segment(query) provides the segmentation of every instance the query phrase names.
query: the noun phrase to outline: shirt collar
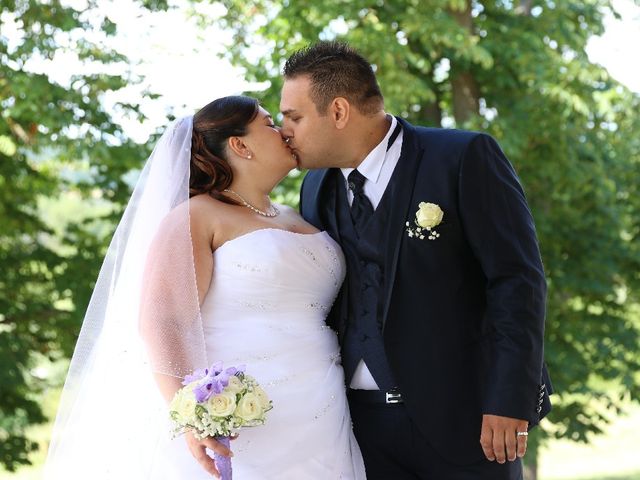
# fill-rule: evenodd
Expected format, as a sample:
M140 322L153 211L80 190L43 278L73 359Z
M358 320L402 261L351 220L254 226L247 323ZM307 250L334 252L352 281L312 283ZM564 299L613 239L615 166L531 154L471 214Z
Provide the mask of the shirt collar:
M371 151L360 164L357 168L360 173L370 182L377 183L383 165L386 158L387 148L389 140L397 124L397 120L394 116L390 115L391 120L391 124L387 133L380 143L375 147ZM342 168L341 170L345 179L355 168Z

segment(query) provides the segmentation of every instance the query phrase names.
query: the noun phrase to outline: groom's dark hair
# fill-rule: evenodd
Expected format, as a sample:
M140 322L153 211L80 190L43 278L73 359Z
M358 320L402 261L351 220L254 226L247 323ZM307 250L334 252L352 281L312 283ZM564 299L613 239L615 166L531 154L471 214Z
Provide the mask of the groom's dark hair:
M311 98L320 114L325 115L329 104L337 97L344 97L364 115L371 115L380 111L384 106L382 93L376 79L374 71L368 61L354 49L344 42L331 41L316 43L293 53L286 62L283 71L285 78L293 78L306 75L310 77L311 83Z

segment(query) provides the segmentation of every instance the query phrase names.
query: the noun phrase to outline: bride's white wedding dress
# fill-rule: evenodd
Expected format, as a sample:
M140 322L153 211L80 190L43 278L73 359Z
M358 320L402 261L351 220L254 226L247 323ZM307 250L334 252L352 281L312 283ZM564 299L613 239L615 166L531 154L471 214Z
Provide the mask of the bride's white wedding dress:
M277 229L260 229L226 242L214 252L214 270L211 287L201 307L208 358L213 361L222 360L226 366L246 365L246 371L257 379L273 400L273 409L268 413L266 425L242 430L238 439L232 441L234 478L240 480L298 480L365 479L365 473L361 455L352 431L336 334L325 324L325 318L344 279L345 263L341 250L327 233L299 234ZM181 436L159 447L153 478L180 479L204 479L210 477L191 456Z

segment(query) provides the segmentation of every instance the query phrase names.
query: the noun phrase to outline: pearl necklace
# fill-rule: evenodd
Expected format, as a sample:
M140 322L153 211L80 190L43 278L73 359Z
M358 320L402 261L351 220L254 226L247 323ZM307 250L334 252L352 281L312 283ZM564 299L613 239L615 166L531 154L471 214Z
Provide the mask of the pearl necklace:
M232 193L240 199L244 206L261 215L267 217L273 217L277 216L280 212L278 208L274 204L270 205L271 212L262 211L246 201L240 194L231 189L224 189L223 192Z

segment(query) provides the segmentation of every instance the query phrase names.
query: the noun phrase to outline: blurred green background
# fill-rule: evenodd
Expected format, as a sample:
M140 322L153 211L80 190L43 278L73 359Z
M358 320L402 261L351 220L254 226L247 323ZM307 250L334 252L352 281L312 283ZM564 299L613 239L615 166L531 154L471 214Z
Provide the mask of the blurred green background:
M521 177L536 221L549 288L546 333L546 358L555 388L553 412L531 436L526 479L639 479L640 400L640 94L621 84L586 54L589 40L603 33L606 18L615 18L622 3L637 13L640 1L575 0L325 0L227 0L219 3L196 0L82 0L70 1L0 0L0 417L0 478L25 479L40 478L52 421L65 372L102 257L138 173L163 126L180 113L190 112L221 94L242 91L258 97L272 114L278 111L281 66L290 52L316 39L347 39L373 63L385 96L386 110L418 124L484 130L497 138ZM136 51L154 27L169 18L176 29L170 41L196 59L188 64L161 51ZM276 199L296 206L301 172L294 172L275 190ZM197 50L186 37L200 39ZM196 89L204 100L191 100ZM163 92L170 86L175 98Z

